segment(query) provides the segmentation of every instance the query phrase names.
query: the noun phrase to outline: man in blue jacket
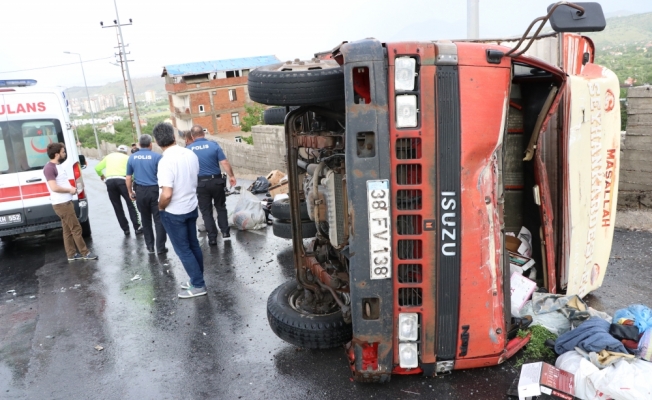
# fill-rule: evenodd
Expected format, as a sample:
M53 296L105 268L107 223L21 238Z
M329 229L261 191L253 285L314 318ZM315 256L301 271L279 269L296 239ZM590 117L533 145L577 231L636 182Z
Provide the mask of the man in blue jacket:
M224 239L230 238L230 229L228 225L225 190L225 180L222 176L222 169L228 174L230 186L236 186L236 179L232 169L221 147L216 142L206 139L203 128L195 124L191 129L192 143L186 146L196 154L199 160L199 172L197 188L197 197L199 206L205 225L210 245L217 245L217 229L212 211L213 204L217 211L217 223Z
M147 249L150 254L156 253L161 254L167 252L165 245L167 238L166 232L160 219L158 204L159 190L157 175L159 162L163 156L152 151L152 136L145 134L139 137L140 150L130 155L127 162L126 183L130 198L135 200L141 216L143 230ZM152 226L152 218L156 229L156 243ZM135 177L135 193L132 189L132 182Z

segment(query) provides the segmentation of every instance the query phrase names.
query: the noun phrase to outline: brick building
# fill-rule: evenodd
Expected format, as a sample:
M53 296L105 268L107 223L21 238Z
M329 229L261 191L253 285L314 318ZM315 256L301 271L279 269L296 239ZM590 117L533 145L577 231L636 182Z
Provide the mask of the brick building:
M201 125L212 134L240 131L239 123L245 111L244 104L250 102L247 87L247 78L249 71L260 66L272 64L281 62L274 56L255 57L199 62L165 66L161 75L165 79L173 125L181 131L190 129L195 123Z

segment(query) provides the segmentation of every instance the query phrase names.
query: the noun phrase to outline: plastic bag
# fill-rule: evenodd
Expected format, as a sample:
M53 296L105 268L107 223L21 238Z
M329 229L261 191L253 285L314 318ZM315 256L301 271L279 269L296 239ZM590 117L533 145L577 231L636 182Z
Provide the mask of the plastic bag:
M532 301L528 301L520 311L520 316L530 315L533 319L532 326L539 325L546 328L550 332L555 334L558 336L570 330L571 323L561 312L557 311L539 314L536 314L533 310Z
M650 327L652 327L652 310L644 305L636 304L628 307L624 309L617 310L613 318L614 321L617 322L622 318L634 320L635 324L639 329L639 333L643 333Z
M621 360L606 368L599 369L576 351L569 351L560 356L555 363L556 367L575 374L575 396L580 399L593 400L613 399L618 400L639 400L652 398L652 382L649 378L652 374L652 363L638 359L631 361Z
M240 196L232 214L229 215L229 225L235 227L240 230L252 230L261 229L267 226L265 213L260 199L248 191L244 191Z
M642 359L647 361L652 362L652 327L649 327L642 336L639 341L639 347L636 356Z
M262 193L266 193L268 190L270 186L269 182L265 177L259 176L252 184L249 188L249 191L254 194Z
M576 351L569 351L558 357L555 363L555 366L560 369L574 374L575 396L580 399L592 400L597 399L605 400L605 397L600 397L598 392L593 385L591 381L587 379L590 375L599 371L599 369Z

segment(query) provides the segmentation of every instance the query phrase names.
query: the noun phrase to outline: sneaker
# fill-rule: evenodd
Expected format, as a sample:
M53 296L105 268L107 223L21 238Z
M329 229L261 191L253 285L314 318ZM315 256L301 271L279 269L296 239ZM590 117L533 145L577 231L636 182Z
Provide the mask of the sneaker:
M149 254L154 254L155 252L153 247L147 247L147 250Z
M178 297L181 298L189 298L201 296L207 294L206 287L198 288L191 285L189 288L178 293Z
M222 232L222 235L223 239L230 239L231 235L230 236L230 232Z
M143 228L141 227L139 227L139 228L135 230L135 234L138 235L143 234L144 232Z
M180 285L181 288L186 290L192 287L191 283L188 281L184 282Z
M161 250L157 251L157 254L163 254L168 252L168 248L164 248Z
M91 252L90 252L82 258L85 260L97 260L98 258L99 257L95 254Z
M68 257L68 261L74 261L83 260L83 256L79 253L75 253L72 257Z
M124 232L125 236L129 236L130 235L130 231L128 230L124 230Z

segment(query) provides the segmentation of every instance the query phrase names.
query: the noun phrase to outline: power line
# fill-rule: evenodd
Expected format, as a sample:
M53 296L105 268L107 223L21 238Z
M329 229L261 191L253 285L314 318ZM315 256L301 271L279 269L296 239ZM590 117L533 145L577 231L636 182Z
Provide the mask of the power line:
M47 66L34 68L18 70L10 71L4 71L0 72L0 74L9 73L21 72L28 71L43 69L52 68L70 65L75 65L80 63L78 62L73 62L71 63L61 64L57 65ZM84 62L90 62L104 60L113 58L113 56L109 57L95 59L83 61Z

